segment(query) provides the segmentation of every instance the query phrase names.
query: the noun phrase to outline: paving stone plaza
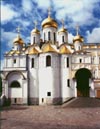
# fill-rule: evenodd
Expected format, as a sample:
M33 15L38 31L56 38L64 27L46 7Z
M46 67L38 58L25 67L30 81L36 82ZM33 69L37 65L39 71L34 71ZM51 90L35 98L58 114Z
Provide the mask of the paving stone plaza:
M98 99L82 98L78 99L78 98L62 105L52 106L53 105L39 106L29 106L13 105L10 107L3 107L1 113L1 124L0 122L1 129L100 129L100 100Z

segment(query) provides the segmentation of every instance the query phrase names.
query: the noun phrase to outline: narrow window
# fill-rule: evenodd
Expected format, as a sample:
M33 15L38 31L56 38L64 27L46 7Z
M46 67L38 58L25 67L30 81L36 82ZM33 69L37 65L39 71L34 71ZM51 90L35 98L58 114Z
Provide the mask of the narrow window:
M42 98L42 104L44 102L44 98Z
M51 40L50 30L48 33L48 40Z
M33 37L33 42L35 45L35 37Z
M31 67L34 68L34 58L32 58L31 61Z
M67 86L70 87L70 79L67 79Z
M44 42L45 40L45 32L44 34Z
M18 102L17 101L16 97L14 100L14 103Z
M82 63L82 59L80 59L80 63Z
M51 56L46 56L46 66L51 66Z
M67 65L67 69L69 66L69 57L67 57L67 63L66 61Z
M54 41L56 41L56 33L54 31Z
M51 92L47 92L47 96L51 96Z
M62 36L62 42L64 42L64 36Z
M16 63L16 59L13 60L14 64Z

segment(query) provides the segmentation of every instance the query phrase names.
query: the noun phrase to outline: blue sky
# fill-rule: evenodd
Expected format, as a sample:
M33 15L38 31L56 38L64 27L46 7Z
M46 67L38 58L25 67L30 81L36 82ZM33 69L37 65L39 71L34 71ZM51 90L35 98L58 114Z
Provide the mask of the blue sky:
M37 26L40 31L41 29L41 22L47 17L48 13L47 11L50 6L51 8L51 14L53 18L57 21L59 26L58 30L60 29L61 25L61 19L64 19L65 25L65 26L68 30L69 34L68 38L70 44L72 42L73 36L75 36L76 33L75 26L78 25L80 26L80 32L79 32L85 39L85 43L100 43L100 0L0 0L1 4L1 60L1 66L3 63L3 53L4 53L9 50L13 47L13 40L16 36L16 27L19 26L21 27L21 36L26 44L30 42L30 33L31 31L34 27L34 21L35 21L39 22Z

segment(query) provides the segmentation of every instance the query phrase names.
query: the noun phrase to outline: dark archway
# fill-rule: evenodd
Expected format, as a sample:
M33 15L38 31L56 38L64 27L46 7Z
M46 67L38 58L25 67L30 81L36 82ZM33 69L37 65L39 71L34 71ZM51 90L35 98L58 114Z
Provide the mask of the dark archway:
M20 83L19 82L15 80L16 81L13 81L10 85L11 88L20 88Z
M76 72L75 77L77 81L77 96L89 97L89 88L90 90L89 83L89 78L93 77L92 76L91 72L89 72L91 71L85 68L82 68L80 69Z

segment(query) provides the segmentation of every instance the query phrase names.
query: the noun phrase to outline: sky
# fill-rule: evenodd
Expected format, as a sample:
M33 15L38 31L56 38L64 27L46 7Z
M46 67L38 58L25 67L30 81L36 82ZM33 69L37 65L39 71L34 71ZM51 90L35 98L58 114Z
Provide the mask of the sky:
M48 9L50 6L51 10L51 17L55 19L57 21L58 25L58 30L60 29L62 25L61 22L62 18L64 21L64 25L65 27L68 31L68 39L69 43L73 43L72 42L73 37L76 35L76 27L78 24L80 28L79 31L80 35L84 36L85 41L83 42L88 43L100 43L100 0L0 0L1 12L1 57L0 55L1 68L1 70L4 62L4 56L3 58L4 53L12 49L13 45L13 40L16 36L17 34L16 29L19 25L21 29L21 36L26 44L30 42L30 33L31 31L34 27L34 21L37 21L37 28L40 30L42 30L41 24L44 19L48 16Z

